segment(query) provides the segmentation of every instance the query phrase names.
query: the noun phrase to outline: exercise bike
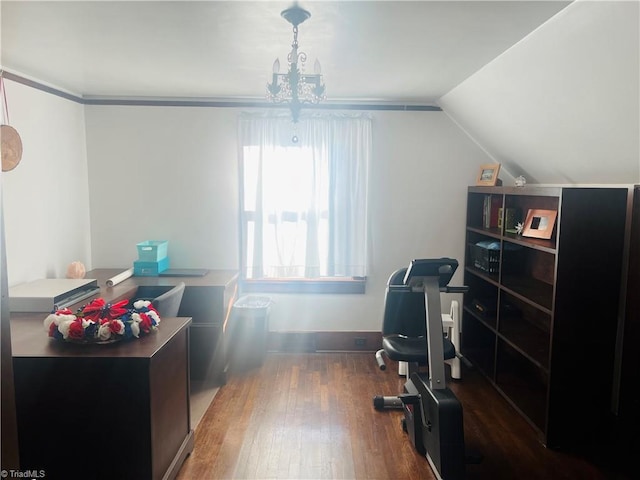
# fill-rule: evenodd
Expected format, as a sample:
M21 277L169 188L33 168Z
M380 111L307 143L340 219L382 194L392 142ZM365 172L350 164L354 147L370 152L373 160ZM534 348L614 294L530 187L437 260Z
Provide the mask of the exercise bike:
M405 325L394 333L390 333L383 328L383 349L375 353L379 367L384 370L383 354L394 360L407 363L407 380L404 386L404 393L396 396L374 397L374 405L378 410L388 408L402 408L404 412L403 427L417 451L426 457L436 477L442 480L459 480L464 478L466 463L479 463L479 455L468 456L465 451L462 406L454 394L446 385L444 361L454 357L456 353L451 341L443 334L440 293L465 293L469 288L448 285L458 266L457 260L448 258L412 260L406 271L402 285L389 285L385 302L385 323L388 316L402 317L402 306L406 307L404 313L417 314L420 320L412 327ZM428 373L421 372L419 366L428 364ZM392 319L398 323L406 319Z

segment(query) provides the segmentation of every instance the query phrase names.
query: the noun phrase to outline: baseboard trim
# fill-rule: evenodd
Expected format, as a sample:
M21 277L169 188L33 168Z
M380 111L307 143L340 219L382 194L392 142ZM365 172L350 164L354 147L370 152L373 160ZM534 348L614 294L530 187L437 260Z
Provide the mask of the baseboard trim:
M268 347L269 351L280 352L310 352L353 351L374 352L381 348L382 340L381 332L369 331L344 331L336 332L326 331L304 332L289 331L287 332L269 332L268 341Z

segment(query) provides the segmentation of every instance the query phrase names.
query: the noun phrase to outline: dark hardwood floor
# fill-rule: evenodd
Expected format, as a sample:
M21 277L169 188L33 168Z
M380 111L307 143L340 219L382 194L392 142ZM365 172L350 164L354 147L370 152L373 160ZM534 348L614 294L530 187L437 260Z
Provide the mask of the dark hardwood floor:
M214 479L435 479L426 459L415 452L401 427L402 412L398 411L376 411L372 404L373 395L399 393L404 380L397 375L397 364L389 361L387 371L379 371L373 353L269 353L263 365L247 371L233 373L218 393L196 429L194 450L181 469L177 480ZM472 369L464 368L462 380L449 383L463 406L466 444L484 455L481 464L467 466L468 480L483 479L620 479L628 477L613 472L611 464L605 468L579 456L546 449L538 440L534 431L487 382L483 377Z

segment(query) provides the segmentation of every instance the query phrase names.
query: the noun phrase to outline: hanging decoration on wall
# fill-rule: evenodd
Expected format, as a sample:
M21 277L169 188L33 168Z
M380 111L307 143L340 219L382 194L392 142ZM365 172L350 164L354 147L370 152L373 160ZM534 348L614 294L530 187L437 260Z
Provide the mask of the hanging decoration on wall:
M267 84L267 95L269 100L275 103L287 103L292 113L292 120L294 124L298 122L301 108L303 104L316 104L325 99L325 90L319 60L315 61L313 74L305 73L305 64L307 57L306 53L298 50L298 25L310 18L311 13L295 4L281 12L281 16L293 26L293 38L292 49L287 58L289 68L287 73L280 73L280 62L278 58L274 61L273 67L272 82Z
M2 171L4 172L12 170L20 163L22 155L22 141L16 129L9 125L9 119L8 106L6 96L6 91L4 83L4 77L3 72L0 72L0 89L2 93L2 118L0 126L0 139L1 149L0 153L2 165Z

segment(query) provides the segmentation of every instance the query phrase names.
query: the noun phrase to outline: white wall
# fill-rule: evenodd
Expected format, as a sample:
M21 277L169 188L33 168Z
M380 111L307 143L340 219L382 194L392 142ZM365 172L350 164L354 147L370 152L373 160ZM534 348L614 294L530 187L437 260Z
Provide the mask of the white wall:
M91 106L86 109L87 141L91 203L93 267L129 267L136 257L135 243L148 239L168 239L171 264L176 267L238 268L237 116L240 110L232 108ZM441 112L373 112L373 156L370 179L371 215L371 268L366 295L271 295L276 302L271 311L271 330L377 330L380 326L384 287L390 273L415 258L449 256L462 260L464 252L465 194L467 185L474 183L478 165L489 161L482 151Z
M440 99L439 105L513 176L524 174L530 182L543 183L627 183L640 182L640 3L636 1L592 1L580 0L570 5L527 37Z
M6 81L12 124L21 134L24 146L23 161L15 170L2 175L10 286L42 277L63 277L70 261L80 260L89 268L109 267L128 268L137 256L135 243L149 239L169 239L169 253L173 267L238 268L238 197L236 125L239 109L219 108L83 106L22 85ZM366 295L272 295L277 303L272 307L272 330L378 330L384 287L389 274L416 257L451 256L462 260L464 252L464 202L466 186L473 183L478 165L490 159L441 112L374 112L374 152L371 169L371 268Z
M91 241L84 116L84 107L76 103L5 79L10 124L20 133L23 146L22 162L13 170L2 174L2 192L4 203L8 280L9 286L40 278L64 277L69 263L76 260L84 263L87 268L91 268Z
M89 165L89 186L91 202L93 259L93 267L119 267L130 268L137 257L136 243L146 240L169 240L170 266L184 268L238 269L238 198L237 153L237 113L236 109L212 108L88 106L86 110L87 142Z

